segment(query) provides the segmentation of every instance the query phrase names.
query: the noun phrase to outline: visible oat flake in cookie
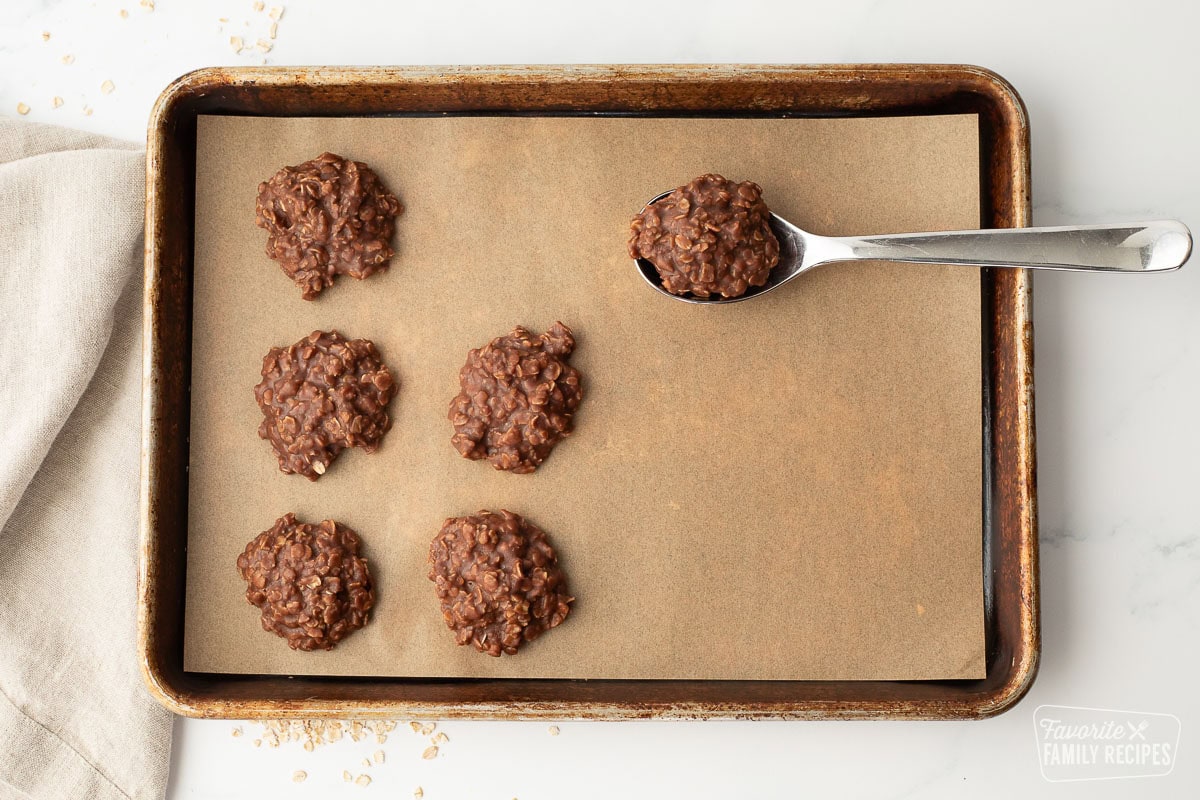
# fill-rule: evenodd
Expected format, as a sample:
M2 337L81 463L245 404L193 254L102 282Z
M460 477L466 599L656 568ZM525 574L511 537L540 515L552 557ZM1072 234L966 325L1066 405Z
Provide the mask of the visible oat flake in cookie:
M288 513L276 521L273 527L251 541L237 560L238 572L247 583L246 600L260 609L263 628L285 639L291 648L300 650L331 649L349 634L365 625L374 601L374 590L367 562L360 554L360 539L353 530L332 520L326 520L317 525L298 522L293 514Z
M460 393L451 401L448 417L456 430L451 443L464 458L487 459L496 469L522 473L533 472L545 459L554 446L572 431L574 413L583 397L579 373L566 362L576 345L572 332L560 321L544 333L537 336L521 326L481 348L471 350L460 374Z
M779 244L769 225L770 211L762 200L760 187L752 182L734 182L715 174L706 174L674 190L667 196L649 205L632 221L629 251L631 257L648 259L658 271L664 288L675 294L692 294L698 297L717 295L729 298L741 296L752 286L762 286L779 260Z
M263 359L261 382L255 386L255 396L264 417L258 435L272 444L282 472L303 475L314 481L325 472L344 448L357 447L373 454L391 423L386 408L395 391L395 381L373 343L365 339L348 340L336 331L316 331L287 348L273 347Z
M573 599L568 593L565 574L558 565L558 558L542 530L518 515L504 510L498 514L484 510L475 515L448 519L432 542L429 551L430 579L434 582L446 625L454 632L458 645L472 644L479 651L494 656L516 654L520 646L565 621Z
M268 232L266 252L300 288L303 299L312 300L341 273L362 279L386 267L393 253L390 242L394 229L394 218L403 213L403 206L365 163L345 159L332 153L325 153L310 161L283 168L259 186L256 210L256 224Z

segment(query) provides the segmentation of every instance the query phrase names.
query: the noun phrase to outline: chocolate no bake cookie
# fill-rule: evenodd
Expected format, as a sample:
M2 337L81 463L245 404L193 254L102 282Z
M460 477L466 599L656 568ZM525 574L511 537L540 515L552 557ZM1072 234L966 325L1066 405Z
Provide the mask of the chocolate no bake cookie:
M253 389L264 418L257 432L270 443L278 458L281 471L317 480L344 448L361 447L369 454L375 451L391 423L386 407L396 389L394 380L372 341L364 339L346 340L338 331L317 331L287 348L273 347L263 359L261 382Z
M452 400L448 416L455 429L451 442L463 457L474 460L487 459L496 469L522 473L532 472L542 463L556 443L569 434L573 426L572 417L582 398L579 372L566 362L576 345L571 331L558 321L546 333L536 336L522 326L478 349L472 349L460 374L461 392Z
M256 224L268 232L266 252L299 287L305 300L313 299L341 273L362 279L386 267L393 253L390 242L394 229L394 218L403 213L403 206L366 164L326 152L314 159L295 166L285 167L259 186L256 210Z
M434 581L446 625L453 631L458 645L473 644L478 651L494 656L517 654L518 647L565 621L573 598L567 593L566 578L543 531L519 515L504 510L498 514L484 510L473 516L448 518L429 547L430 580Z
M761 188L753 182L734 182L715 174L706 174L674 190L667 196L649 205L631 222L630 257L647 259L656 267L665 289L675 294L690 294L706 298L716 294L728 298L741 296L752 286L762 286L779 260L779 244L769 225L770 212L761 197Z
M360 556L360 539L352 529L328 519L316 525L299 522L290 512L276 521L274 526L251 541L237 560L238 572L247 583L246 599L260 609L262 628L286 639L290 648L300 650L331 649L341 640L366 624L374 601L374 590L366 559Z

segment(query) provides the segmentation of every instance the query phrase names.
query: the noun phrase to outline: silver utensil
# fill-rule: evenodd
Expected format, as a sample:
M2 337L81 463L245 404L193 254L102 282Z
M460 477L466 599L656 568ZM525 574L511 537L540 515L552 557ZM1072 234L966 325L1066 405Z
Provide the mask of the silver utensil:
M1120 224L895 234L858 237L829 237L812 234L771 213L769 221L781 247L779 261L762 287L750 287L745 294L732 298L711 297L705 298L673 294L664 289L655 266L644 258L635 259L642 276L651 287L673 299L694 304L725 304L757 297L818 266L829 263L864 260L960 265L971 267L1022 268L1076 271L1132 273L1166 272L1180 268L1190 256L1193 241L1189 229L1179 221L1167 220ZM668 191L653 198L648 205L667 197Z

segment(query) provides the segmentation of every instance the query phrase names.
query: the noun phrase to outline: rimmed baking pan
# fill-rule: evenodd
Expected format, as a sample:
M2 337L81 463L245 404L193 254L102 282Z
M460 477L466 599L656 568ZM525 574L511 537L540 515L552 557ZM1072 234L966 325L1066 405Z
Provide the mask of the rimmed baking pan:
M188 522L189 390L191 375L197 124L200 115L250 115L280 117L458 115L773 117L976 115L979 126L981 227L1015 227L1028 225L1028 130L1020 99L1003 80L983 69L961 66L859 65L824 67L577 67L409 69L213 69L189 74L168 88L153 111L148 146L144 420L139 638L143 673L153 694L176 712L193 716L255 718L290 716L531 717L967 718L994 715L1020 698L1035 674L1038 649L1031 342L1028 276L1019 270L985 271L982 276L982 536L986 676L976 680L902 681L713 680L597 680L480 678L378 678L259 676L185 672L183 654Z

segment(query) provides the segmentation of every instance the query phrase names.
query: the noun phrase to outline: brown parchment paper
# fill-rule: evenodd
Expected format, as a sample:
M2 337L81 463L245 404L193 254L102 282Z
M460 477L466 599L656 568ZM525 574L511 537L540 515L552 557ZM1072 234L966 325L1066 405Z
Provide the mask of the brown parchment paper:
M938 679L983 677L980 287L978 272L959 268L866 264L822 268L759 300L720 308L695 308L660 297L643 285L625 251L629 219L647 199L708 170L760 182L771 209L818 234L846 234L978 227L978 122L973 115L882 119L759 119L471 118L339 119L200 118L198 147L185 668L192 671L341 675L740 679ZM567 621L512 657L492 658L453 643L427 576L427 545L446 517L486 509L513 509L549 531L578 599ZM377 454L346 451L317 483L282 473L256 430L261 417L253 396L264 353L321 327L374 340L401 383L391 408L395 423ZM446 414L466 352L520 323L540 331L559 319L574 329L585 392L575 431L533 475L510 475L456 455ZM300 163L326 149L369 163L404 203L391 270L362 282L343 277L314 302L307 302L264 252L265 234L253 224L256 186L282 165ZM378 588L374 620L331 652L297 653L261 628L234 565L245 544L287 510L310 522L333 517L361 533Z

